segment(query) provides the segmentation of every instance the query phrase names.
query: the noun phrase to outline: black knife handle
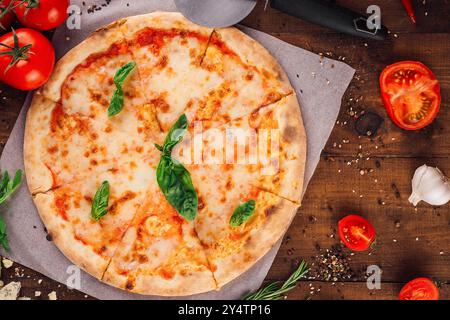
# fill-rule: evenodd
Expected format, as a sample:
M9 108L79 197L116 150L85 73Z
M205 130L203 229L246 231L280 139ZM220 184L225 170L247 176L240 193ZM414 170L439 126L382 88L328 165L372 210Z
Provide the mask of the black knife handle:
M369 30L366 26L367 16L358 13L330 2L322 0L270 0L271 7L306 21L336 30L337 31L352 35L358 36L369 39L383 40L387 37L388 31L386 27L382 25L380 30Z

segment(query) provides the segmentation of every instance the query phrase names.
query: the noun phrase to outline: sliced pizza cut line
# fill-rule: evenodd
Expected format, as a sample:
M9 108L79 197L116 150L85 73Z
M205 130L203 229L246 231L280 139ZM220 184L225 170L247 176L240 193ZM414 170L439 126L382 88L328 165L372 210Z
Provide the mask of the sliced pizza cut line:
M95 193L105 177L99 177L89 181L77 182L44 193L36 194L33 198L41 218L51 239L67 258L97 279L101 279L115 251L133 218L144 199L148 185L141 188L128 187L126 182L122 184L117 181L111 181L111 189L109 197L109 205L107 214L98 221L94 220L91 216L92 200Z
M213 37L215 29L213 29L209 36L208 41L204 49L204 51L200 58L199 65L202 66L207 53L207 51L211 43L211 41Z
M161 127L165 133L181 114L186 113L191 124L201 120L207 126L217 126L251 113L257 109L275 102L292 93L293 89L283 71L265 49L253 40L238 31L226 30L214 30L194 25L179 14L156 13L126 18L120 27L128 42L129 47L138 66L143 82L144 91L150 104L154 106ZM250 49L244 50L231 49L221 38L227 38L238 38L235 42L243 41ZM268 64L267 68L257 68L260 59ZM257 49L262 52L251 56L251 49ZM219 71L222 65L224 70Z
M258 43L240 31L234 28L215 29L208 44L206 54L200 67L209 73L208 84L209 90L200 98L194 96L188 103L185 112L191 122L202 121L204 127L216 127L252 113L259 108L272 104L293 93L294 91L286 75L273 57Z
M185 138L173 151L173 157L187 166L192 175L202 170L202 166L216 167L219 172L223 172L221 179L225 179L228 173L236 177L246 176L249 184L272 193L300 205L302 197L307 144L305 131L301 118L301 112L295 95L290 95L273 104L260 108L251 114L232 121L219 127L205 130L193 135L187 134Z
M213 192L208 185L206 175L199 178L205 183L199 186L199 196L203 199L208 200L200 210L195 223L195 230L201 242L219 288L227 284L248 270L268 252L286 232L295 216L299 205L245 183L235 182L235 188L228 190L227 185L221 183L215 184ZM255 201L255 208L248 219L239 226L232 226L230 221L238 206L251 200ZM210 183L219 176L217 172L204 168L205 172L210 178Z
M203 133L205 142L203 146L201 163L186 162L186 155L192 151L192 141L189 137L173 150L173 156L186 165L191 175L199 197L199 212L195 221L195 230L204 248L218 286L222 287L247 270L267 253L283 235L291 223L301 202L306 152L306 137L301 118L301 112L295 95L290 95L276 103L259 109L253 114L232 121L224 126L208 130ZM221 152L215 143L228 137L233 138L236 133L232 130L253 130L257 137L265 130L279 131L280 158L276 174L272 176L261 175L259 164L239 164L235 157L231 163L224 163L224 157L209 159L210 155L226 154L226 150ZM237 207L249 201L255 201L255 210L241 226L233 227L229 222ZM244 146L245 155L248 160L249 149ZM218 134L219 139L209 138Z
M259 43L238 29L234 28L225 28L221 29L215 29L209 42L205 57L202 63L202 67L207 69L224 77L232 76L238 79L244 79L249 83L256 79L261 87L266 90L265 101L265 105L275 102L279 97L288 95L294 92L287 75L273 56Z
M122 21L118 21L93 33L88 38L68 52L65 56L58 61L53 74L49 81L40 91L41 95L61 105L65 113L82 115L88 117L97 125L99 129L110 133L117 131L127 134L133 138L142 140L140 144L158 142L161 129L156 116L154 106L147 101L143 92L142 81L138 68L133 68L122 84L124 99L123 107L120 113L113 117L108 117L108 110L116 89L115 76L120 69L133 61L133 56L120 27Z
M183 296L201 293L217 289L217 285L201 245L198 239L192 222L188 222L179 215L170 205L159 190L149 190L145 201L122 240L120 246L117 250L103 277L103 281L109 284L134 293L151 295L170 296Z
M121 29L127 40L131 51L139 69L143 82L144 91L148 101L156 110L158 120L164 132L168 131L171 126L182 114L190 100L196 97L202 97L210 88L209 73L200 68L200 63L203 59L212 34L213 29L202 27L194 24L185 18L179 13L155 12L148 14L125 18L121 24Z
M31 194L41 193L79 181L90 180L97 177L104 176L113 180L121 176L133 186L137 185L141 175L155 170L159 159L159 153L151 143L143 143L140 138L119 130L111 131L105 130L90 118L77 113L71 114L65 113L61 105L45 98L41 94L36 94L27 115L24 144L24 160L28 185Z
M125 230L119 240L117 245L109 259L99 279L103 282L105 282L104 279L105 275L109 268L115 256L118 255L118 250L120 250L122 242L124 241L124 238L127 233L129 229L132 225L134 221L145 200L143 199L142 203L138 206L136 211L132 218L129 222Z

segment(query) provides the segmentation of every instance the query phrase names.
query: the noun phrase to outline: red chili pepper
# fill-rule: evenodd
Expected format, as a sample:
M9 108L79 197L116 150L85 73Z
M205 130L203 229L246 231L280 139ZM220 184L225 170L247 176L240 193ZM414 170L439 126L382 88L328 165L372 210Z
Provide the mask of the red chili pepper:
M402 0L402 2L411 20L415 25L416 23L416 17L414 12L414 8L412 2L412 0Z

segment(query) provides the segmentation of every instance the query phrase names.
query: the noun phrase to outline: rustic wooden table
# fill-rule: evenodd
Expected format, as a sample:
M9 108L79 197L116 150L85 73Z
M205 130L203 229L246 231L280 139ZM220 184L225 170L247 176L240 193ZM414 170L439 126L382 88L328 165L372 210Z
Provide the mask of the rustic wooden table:
M301 258L307 260L312 267L310 275L313 279L304 279L288 297L293 299L396 299L403 284L417 276L430 276L441 284L441 298L450 299L450 206L434 207L421 203L416 210L407 200L411 191L411 179L415 169L422 164L436 165L450 175L450 109L450 0L416 0L417 26L411 24L400 1L384 0L380 1L340 0L341 4L362 12L374 2L381 7L383 23L391 30L390 40L382 42L372 42L340 34L303 22L271 9L265 10L260 2L255 11L244 21L246 25L268 33L293 44L333 58L343 60L358 71L343 100L340 115L297 216L286 237L266 281L286 279ZM437 120L426 129L416 132L405 132L395 126L386 115L380 99L378 76L385 65L407 59L422 61L434 71L440 82L442 93L442 107ZM27 268L15 264L7 269L3 268L1 279L5 282L18 281L22 283L21 295L37 299L48 299L47 294L55 290L59 299L87 299L91 298L51 280ZM336 229L338 219L350 213L361 214L368 218L376 228L378 237L375 248L367 252L354 254L340 247ZM0 153L7 139L25 98L25 94L0 84ZM360 137L355 129L355 121L363 113L370 110L385 119L377 134L370 137ZM381 289L368 290L364 274L368 265L376 265L382 269ZM41 296L35 297L35 291L41 292Z

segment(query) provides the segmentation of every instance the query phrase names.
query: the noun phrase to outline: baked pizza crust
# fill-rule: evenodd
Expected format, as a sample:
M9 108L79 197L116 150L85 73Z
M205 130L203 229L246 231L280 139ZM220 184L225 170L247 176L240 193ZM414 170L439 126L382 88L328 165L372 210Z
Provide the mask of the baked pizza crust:
M159 276L149 275L141 275L136 279L136 283L132 290L127 287L127 278L115 272L112 272L108 269L104 276L102 281L117 288L131 292L144 295L149 295L173 297L194 295L216 290L217 286L213 279L211 272L199 272L188 274L183 276L179 275L175 275L174 278L168 281Z
M55 197L53 191L48 191L50 192L37 194L33 198L35 204L38 210L40 216L52 240L58 248L69 260L94 277L98 279L101 279L110 259L101 256L93 252L93 250L88 246L84 245L81 241L77 241L74 237L72 225L67 221L66 221L59 215L55 206Z
M38 93L36 93L28 110L25 128L24 141L24 162L28 187L32 195L49 191L53 186L53 176L50 170L46 167L42 158L41 159L42 143L50 133L50 123L53 111L56 105L56 103L44 97Z
M39 213L55 244L67 258L93 276L119 288L142 294L168 296L185 296L213 290L221 287L242 274L267 253L286 231L295 215L301 201L306 157L306 136L299 106L291 85L284 71L270 53L258 43L237 29L231 28L213 30L195 25L178 13L155 12L149 14L121 19L97 31L65 55L57 64L54 72L48 83L35 95L27 116L24 147L24 159L28 185ZM177 274L171 281L163 280L157 276L141 275L137 277L133 289L127 288L126 278L108 267L111 259L94 253L89 247L74 239L71 225L58 214L52 189L55 188L53 174L45 165L41 158L42 142L50 131L48 125L52 116L52 111L61 100L61 89L66 79L76 67L94 54L106 51L112 44L123 41L129 41L129 37L138 31L149 26L156 28L175 28L198 31L217 38L226 43L229 48L236 52L244 62L260 68L262 72L274 75L268 83L279 88L283 95L265 105L284 105L276 114L284 140L287 144L291 158L285 163L287 173L281 187L283 191L282 197L265 191L261 192L262 202L271 204L258 209L268 218L256 229L246 241L242 250L220 261L212 275L210 271L195 272L182 276Z
M227 45L227 47L237 54L244 63L257 67L264 74L275 76L273 80L277 81L277 85L281 85L280 90L284 95L288 95L294 92L289 79L285 72L278 62L261 44L233 26L229 28L215 29L211 41L215 38L219 39Z
M175 12L165 12L157 11L151 13L124 18L117 21L117 24L121 26L121 30L125 36L128 39L137 32L148 27L159 29L178 29L196 31L203 33L210 34L212 33L213 29L197 25L185 18L181 13Z
M249 236L245 243L239 251L215 262L216 268L214 275L219 288L225 285L245 272L265 255L283 236L289 227L298 209L298 205L267 192L261 192L258 198L254 215L263 215L267 217L261 226L250 232ZM266 202L265 206L257 206Z
M144 92L149 102L155 107L156 116L163 131L167 132L175 121L183 112L187 104L194 100L203 98L210 86L207 80L211 75L205 71L201 73L200 63L205 53L212 29L199 26L192 23L178 13L168 13L157 12L123 19L121 29L128 43L141 75ZM161 39L163 33L165 41L153 40L151 39Z
M129 282L130 278L126 275L118 271L116 264L121 264L115 260L119 260L120 252L114 256L103 277L102 281L112 286L138 294L148 295L169 296L184 296L198 294L214 290L218 287L217 286L211 271L205 268L182 275L176 272L171 279L166 279L157 274L148 273L144 270L133 276L132 284ZM135 238L132 226L127 232L124 237L121 244L121 249L132 248ZM157 260L157 257L152 258Z
M281 180L281 185L276 193L289 200L301 204L303 193L304 175L306 163L307 147L307 143L306 132L303 123L300 107L296 96L294 94L284 98L277 103L280 107L275 109L275 113L274 117L278 120L279 124L281 142L287 149L285 150L287 159L284 159L281 164L284 174Z
M86 39L63 56L57 63L52 75L47 83L38 91L44 96L56 102L61 101L61 88L64 82L74 69L77 66L81 64L90 56L96 53L104 52L113 44L124 40L119 27L121 22L117 21L109 25L94 32Z

